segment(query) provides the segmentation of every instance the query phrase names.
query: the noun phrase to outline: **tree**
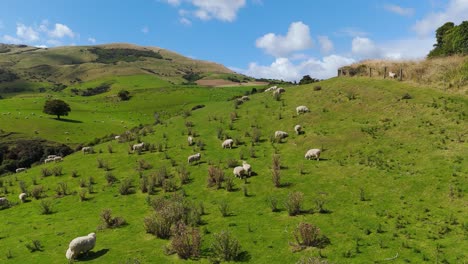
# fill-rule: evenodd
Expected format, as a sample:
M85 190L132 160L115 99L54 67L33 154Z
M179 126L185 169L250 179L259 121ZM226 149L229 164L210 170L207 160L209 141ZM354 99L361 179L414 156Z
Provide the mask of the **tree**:
M43 110L44 113L51 115L57 115L57 119L60 119L60 116L67 116L68 114L71 110L69 105L65 102L61 100L57 99L52 99L54 100L50 100L46 101Z
M300 80L299 85L301 85L317 82L320 80L313 78L311 78L310 75L304 75L306 76L302 76L304 77Z
M125 90L121 90L118 92L118 96L122 101L126 101L130 99L130 95L129 91Z
M449 56L455 54L468 54L468 21L463 21L460 25L456 26L452 22L448 22L443 25L436 30L436 42L438 43L434 44L434 49L429 52L428 56L429 58L443 56Z

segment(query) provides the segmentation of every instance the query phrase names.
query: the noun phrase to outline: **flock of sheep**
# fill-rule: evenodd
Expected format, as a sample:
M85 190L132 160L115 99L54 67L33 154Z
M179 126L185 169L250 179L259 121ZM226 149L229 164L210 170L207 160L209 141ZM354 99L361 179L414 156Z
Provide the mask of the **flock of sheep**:
M88 252L95 247L96 239L96 233L91 233L86 236L78 237L74 239L69 243L69 247L66 252L66 258L69 260L75 259L79 254ZM242 179L247 176L251 176L252 170L252 166L245 161L243 161L242 166L238 166L234 167L233 172L234 176ZM314 159L319 160L321 151L320 149L310 149L305 153L305 158L309 160L313 158ZM201 160L201 153L197 153L187 157L188 164L197 163ZM49 155L44 161L44 163L63 161L63 157L56 155ZM286 89L274 86L265 90L265 92L273 92L273 95L284 93ZM221 147L224 149L232 149L234 143L234 139L227 139L222 142ZM283 131L275 131L274 138L280 141L289 136L287 132ZM310 112L307 106L302 105L295 108L297 115L304 113ZM145 147L145 143L143 142L132 145L133 152L141 150ZM94 152L91 146L81 148L82 154L89 154ZM301 125L295 125L294 128L295 133L299 135L303 133L303 129ZM187 141L189 146L194 145L194 140L192 136L188 136ZM27 193L21 193L19 196L20 201L24 202L27 197ZM250 100L249 96L244 96L237 100L241 103ZM0 205L8 202L7 197L0 197ZM15 173L26 171L26 168L17 168ZM115 136L117 141L121 136Z

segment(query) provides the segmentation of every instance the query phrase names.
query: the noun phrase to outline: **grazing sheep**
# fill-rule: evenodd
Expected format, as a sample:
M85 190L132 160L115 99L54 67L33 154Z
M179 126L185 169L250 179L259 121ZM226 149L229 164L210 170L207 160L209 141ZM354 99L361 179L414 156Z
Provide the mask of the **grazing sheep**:
M5 197L0 197L0 208L4 206L9 204L9 202L7 198Z
M83 147L82 150L83 154L90 153L94 152L93 151L93 148L91 147Z
M81 253L86 253L90 251L90 250L94 248L96 241L96 235L95 233L91 233L86 236L78 237L72 240L70 243L66 253L66 258L70 260L74 259Z
M57 156L53 158L54 162L59 162L63 161L63 157L59 156Z
M234 168L233 171L234 176L239 178L243 178L243 177L245 174L245 170L243 166L238 166Z
M302 132L302 126L300 125L296 125L294 128L295 131L297 135L301 134Z
M26 168L18 168L16 169L16 173L22 172L27 170L26 169Z
M187 141L188 141L188 145L190 146L193 145L193 137L192 136L188 136Z
M44 160L45 165L46 164L50 162L53 162L54 160L54 158L48 158Z
M391 78L396 78L397 77L397 73L395 73L390 71L388 76Z
M321 150L319 149L311 149L307 151L305 155L305 158L309 160L312 158L316 158L318 162L320 156Z
M249 101L250 100L249 96L242 96L241 99L243 101Z
M279 139L280 140L284 138L288 137L288 133L283 131L276 131L274 135L276 139Z
M22 193L20 194L19 195L19 199L23 202L25 202L27 195L26 193Z
M200 160L201 156L201 154L199 153L192 155L188 157L188 162L189 164L196 161L198 162Z
M245 172L245 174L246 172L248 176L251 176L251 165L247 163L245 162L247 161L243 161L243 165L242 166Z
M58 155L49 155L48 154L47 159L52 159L56 157Z
M134 144L132 148L133 150L134 151L139 150L137 149L142 150L145 144L143 141L142 143L136 144Z
M281 88L277 88L277 89L273 91L273 95L278 95L285 92L285 89L280 87Z
M269 88L264 91L264 92L268 92L273 91L277 89L277 86L273 86Z
M116 140L120 139L120 136L118 135L113 138Z
M234 140L232 139L228 139L226 140L222 143L222 147L225 148L229 147L231 150L234 143Z
M296 109L297 114L299 115L300 113L304 113L309 112L309 109L305 106L301 105L303 106L298 106Z

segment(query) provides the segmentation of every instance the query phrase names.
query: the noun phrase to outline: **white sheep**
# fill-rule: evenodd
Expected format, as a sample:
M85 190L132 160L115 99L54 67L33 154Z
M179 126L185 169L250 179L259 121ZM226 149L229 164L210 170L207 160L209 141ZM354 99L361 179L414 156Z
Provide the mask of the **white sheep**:
M199 153L192 155L188 157L188 162L189 164L196 161L199 161L201 157L201 154Z
M304 113L309 112L309 110L306 106L301 105L303 106L300 106L296 107L296 111L299 116L300 113Z
M397 73L391 72L390 70L389 75L389 77L392 78L396 78L397 77Z
M22 172L27 170L26 169L26 168L18 168L16 169L16 173Z
M273 95L278 95L285 92L286 90L285 89L280 87L281 88L278 88L273 91Z
M245 172L245 174L246 172L248 176L251 176L251 165L247 163L245 162L247 161L243 161L243 165L242 166Z
M233 171L234 176L239 178L243 178L244 174L245 174L245 170L243 166L238 166L234 168Z
M57 156L53 158L54 162L59 162L63 161L63 157L59 156Z
M26 193L20 193L19 195L19 199L23 202L25 202L27 195Z
M188 141L188 145L190 146L193 145L193 137L192 136L188 136L187 141Z
M49 155L48 154L47 159L52 159L56 157L56 155Z
M222 143L222 147L225 148L229 147L231 150L234 143L234 140L232 139L228 139L226 140Z
M302 126L300 125L295 125L294 129L297 135L301 134L302 130Z
M145 144L146 143L142 142L138 144L134 144L132 147L133 151L140 150L142 150Z
M50 162L53 162L54 160L54 158L48 158L44 160L45 165L46 164Z
M268 92L273 91L277 89L277 86L273 86L269 88L264 91L264 92Z
M307 151L305 155L305 158L309 160L312 158L316 158L317 160L318 161L320 157L321 150L319 149L311 149Z
M91 147L83 147L82 150L83 154L90 153L94 152L93 151L93 148Z
M288 137L288 133L283 131L276 131L274 135L276 139L279 139L280 140L284 138Z
M241 99L243 101L249 101L250 100L249 96L242 96Z
M74 239L69 243L69 247L67 250L66 254L66 258L69 260L75 259L80 253L86 253L90 251L90 250L94 248L96 241L96 235L95 233L91 233L86 236L78 237Z
M8 199L5 197L0 197L0 207L7 206L9 203Z
M119 140L120 139L120 135L118 135L114 137L115 140Z

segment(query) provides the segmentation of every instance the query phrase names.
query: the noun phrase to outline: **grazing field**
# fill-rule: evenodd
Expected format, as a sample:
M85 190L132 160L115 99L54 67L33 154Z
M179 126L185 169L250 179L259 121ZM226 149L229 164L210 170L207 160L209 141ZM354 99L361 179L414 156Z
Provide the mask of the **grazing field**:
M63 162L34 166L26 171L0 177L0 195L8 198L14 204L0 211L0 259L2 263L64 263L68 244L73 238L95 232L98 240L92 252L78 260L93 263L210 263L218 260L212 245L218 233L228 230L241 246L235 261L250 263L292 263L312 257L331 263L463 263L468 260L467 249L468 215L466 197L468 177L467 119L468 99L465 95L448 94L436 89L417 87L391 80L356 78L335 78L310 85L285 87L286 92L277 98L270 93L255 93L241 105L226 99L251 91L249 87L225 88L165 87L149 88L146 84L130 89L133 97L127 102L116 102L111 97L117 90L87 98L70 95L68 90L52 95L70 102L72 110L65 123L39 114L45 98L42 94L23 94L1 100L1 112L12 112L0 117L4 131L18 131L29 137L38 125L40 137L78 144L110 133L122 134L121 141L112 140L95 145L93 154L75 153L64 158ZM202 238L200 257L184 261L171 252L171 239L161 239L145 230L144 219L171 202L182 211L182 221L198 229ZM309 223L319 228L322 236L319 247L300 246L294 236L299 223ZM113 217L122 217L127 223L114 228L104 228L100 216L104 209L111 209ZM243 180L233 177L233 166L242 164L242 159L252 165L253 175ZM208 187L209 172L217 168L224 172L225 180ZM303 155L311 148L322 149L320 160L306 160ZM143 151L132 151L130 146L142 141L149 147ZM280 142L272 137L278 129L290 135ZM228 137L235 141L233 149L222 149L221 144ZM187 156L201 152L201 161L188 164ZM168 111L155 126L153 112ZM17 197L23 190L30 194L27 202L21 203ZM308 106L310 112L297 115L296 108L301 105ZM305 132L297 136L293 127L299 123ZM51 214L42 214L47 204L51 204ZM122 132L140 124L145 124L127 134ZM187 142L188 135L192 135L195 145L189 146ZM197 104L205 104L204 108L188 111ZM23 114L36 113L34 117L25 120ZM294 209L293 197L300 206Z

